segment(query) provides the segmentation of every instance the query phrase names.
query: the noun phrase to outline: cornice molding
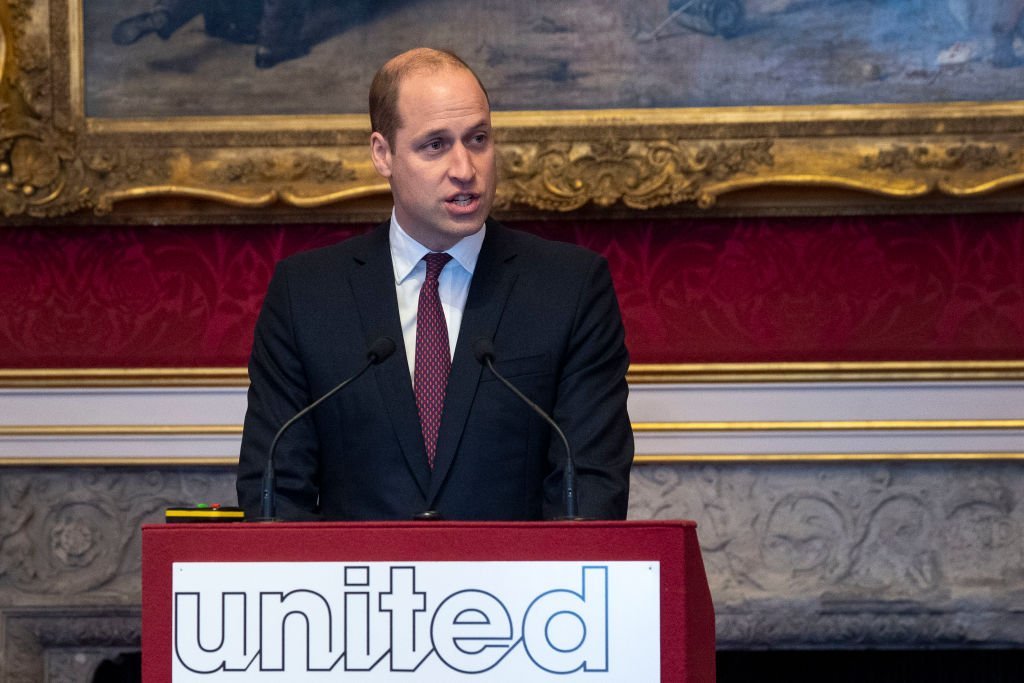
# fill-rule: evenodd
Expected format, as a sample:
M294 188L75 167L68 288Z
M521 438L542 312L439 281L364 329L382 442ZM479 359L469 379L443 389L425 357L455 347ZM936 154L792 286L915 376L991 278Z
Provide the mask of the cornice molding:
M699 454L638 454L634 457L633 466L737 464L741 465L790 464L834 464L872 462L921 462L1024 461L1024 452L913 452L901 453L814 453L728 454L717 453ZM164 466L187 467L237 467L238 457L103 457L77 456L73 457L0 458L0 467L149 467Z
M945 431L950 430L967 431L1024 430L1024 419L976 419L972 420L848 420L783 421L633 422L632 431L640 433L705 432L759 432L874 431ZM0 437L100 437L123 436L241 436L243 426L226 424L126 424L98 425L0 425Z
M977 452L971 453L938 452L898 453L810 453L730 454L713 453L703 454L679 454L635 455L634 465L711 464L750 464L789 463L798 464L874 462L909 462L988 461L1013 461L1024 460L1024 452Z
M723 383L855 382L977 381L1011 381L1024 379L1024 360L961 360L957 361L787 362L745 363L638 364L631 366L628 377L630 384Z
M964 360L957 361L803 362L633 364L626 377L630 384L843 382L994 381L1024 381L1024 360ZM50 368L0 369L0 388L92 388L125 387L244 387L249 383L246 367L137 367L133 368Z
M965 431L984 430L1015 430L1024 429L1024 419L975 419L971 420L826 420L804 421L746 421L636 422L632 424L633 431L648 433L683 432L714 432L787 431L880 431L961 430Z

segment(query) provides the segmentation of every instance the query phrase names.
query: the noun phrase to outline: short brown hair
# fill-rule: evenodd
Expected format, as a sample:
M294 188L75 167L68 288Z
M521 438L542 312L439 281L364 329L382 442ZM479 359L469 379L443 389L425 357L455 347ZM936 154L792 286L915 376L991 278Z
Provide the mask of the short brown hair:
M393 149L397 130L402 126L398 112L398 100L400 83L407 76L417 72L447 69L462 69L473 75L482 90L489 105L489 97L485 88L476 73L457 55L453 51L428 48L415 48L392 58L381 67L374 76L369 93L369 109L372 131L381 134Z

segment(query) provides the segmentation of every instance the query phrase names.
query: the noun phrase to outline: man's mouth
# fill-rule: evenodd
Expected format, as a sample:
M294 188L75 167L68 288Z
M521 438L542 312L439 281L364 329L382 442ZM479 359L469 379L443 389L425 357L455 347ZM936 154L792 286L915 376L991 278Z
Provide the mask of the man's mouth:
M461 193L452 196L447 199L448 202L460 207L469 207L477 197L477 195L468 193Z
M462 192L453 194L446 198L445 203L449 215L458 218L475 216L480 209L481 205L480 195L475 193Z

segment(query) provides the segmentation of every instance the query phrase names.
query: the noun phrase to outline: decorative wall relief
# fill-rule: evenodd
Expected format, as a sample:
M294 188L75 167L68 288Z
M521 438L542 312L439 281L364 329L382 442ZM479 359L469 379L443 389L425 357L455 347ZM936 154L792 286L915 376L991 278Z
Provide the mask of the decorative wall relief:
M119 604L137 604L139 599L141 559L141 524L162 522L164 508L206 501L234 500L233 477L207 472L178 472L163 470L97 468L74 470L0 470L0 604L57 603L67 600L91 600L95 594Z
M162 522L164 508L203 502L234 502L234 472L224 468L40 468L0 468L0 683L67 683L91 680L92 672L102 659L140 647L141 559L141 524Z
M1024 475L1015 463L957 464L927 464L706 466L653 466L634 469L630 516L695 519L719 619L719 637L728 647L751 642L827 643L831 641L916 644L1024 643L1024 509L1019 491L1024 491Z

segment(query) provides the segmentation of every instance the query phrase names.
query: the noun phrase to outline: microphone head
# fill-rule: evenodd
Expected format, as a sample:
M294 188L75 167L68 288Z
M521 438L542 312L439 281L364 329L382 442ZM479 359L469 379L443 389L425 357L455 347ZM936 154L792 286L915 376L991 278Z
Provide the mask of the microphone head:
M475 340L473 344L473 350L474 356L479 363L483 364L488 360L493 360L495 355L493 343L492 340L482 337Z
M392 355L396 349L396 345L393 339L387 336L383 336L376 339L370 346L367 353L367 358L374 364L378 364L382 362Z

